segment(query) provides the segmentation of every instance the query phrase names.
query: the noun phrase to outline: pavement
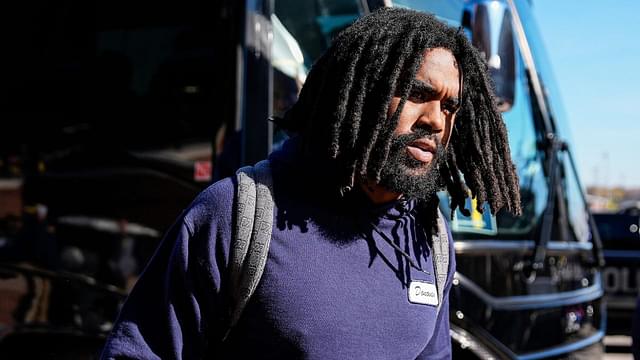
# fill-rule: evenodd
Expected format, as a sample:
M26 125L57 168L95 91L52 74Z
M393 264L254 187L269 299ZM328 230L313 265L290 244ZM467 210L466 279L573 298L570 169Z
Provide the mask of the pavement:
M631 354L611 353L606 353L603 359L606 360L633 360L633 356Z
M606 352L603 359L606 360L634 360L633 356L630 352L631 341L631 337L625 336L615 335L617 336L605 336L604 341Z

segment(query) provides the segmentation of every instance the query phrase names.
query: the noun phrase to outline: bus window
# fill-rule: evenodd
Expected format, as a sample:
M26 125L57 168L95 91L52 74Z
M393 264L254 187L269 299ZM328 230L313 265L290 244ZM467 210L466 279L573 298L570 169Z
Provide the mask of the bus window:
M587 242L591 240L591 233L588 224L588 215L582 193L582 189L578 180L578 176L575 172L571 165L569 157L567 153L562 153L559 156L562 163L564 176L563 183L565 191L565 201L568 214L570 238L566 240L573 240L581 242Z
M330 46L333 37L363 14L360 1L347 0L316 1L312 6L307 2L287 0L276 0L275 5L275 14L271 17L274 35L273 40L271 63L273 67L273 115L281 117L295 102L306 77L308 70L316 59ZM284 133L276 130L273 136L273 149L277 149L286 137Z
M312 64L330 45L333 37L364 13L360 1L350 0L317 0L311 3L307 1L285 0L275 0L275 13L284 26L298 43L302 50L305 65L308 69Z

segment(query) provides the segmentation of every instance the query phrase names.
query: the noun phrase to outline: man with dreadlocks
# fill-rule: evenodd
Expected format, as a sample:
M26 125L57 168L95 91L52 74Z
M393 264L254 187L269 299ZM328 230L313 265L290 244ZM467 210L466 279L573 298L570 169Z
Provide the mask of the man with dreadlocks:
M450 259L444 288L436 288L431 237L438 233L438 189L448 189L452 209L463 208L469 193L481 204L487 200L493 213L503 208L519 214L519 182L510 158L505 126L494 100L484 61L460 30L452 29L424 13L399 9L382 9L360 19L340 34L312 68L296 104L277 122L295 135L270 156L275 206L271 243L262 278L235 327L227 333L230 284L228 276L234 210L237 206L235 177L221 180L204 191L174 224L124 306L103 353L103 358L198 358L213 353L225 358L401 359L442 359L451 357L448 315L448 295L455 269L452 242L448 240ZM407 294L411 282L424 283L421 294Z

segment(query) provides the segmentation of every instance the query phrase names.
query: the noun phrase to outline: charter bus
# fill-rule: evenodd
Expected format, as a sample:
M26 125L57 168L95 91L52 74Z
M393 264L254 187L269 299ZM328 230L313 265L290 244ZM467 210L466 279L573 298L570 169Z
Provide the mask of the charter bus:
M0 141L0 358L60 358L89 359L97 357L121 305L167 228L198 193L215 180L232 174L241 165L255 163L281 144L287 136L265 119L282 114L295 100L313 61L328 47L333 37L357 18L382 6L404 7L431 13L452 26L461 27L487 59L508 131L512 156L520 176L523 216L514 218L507 213L473 212L468 218L456 212L451 221L457 260L457 271L450 299L451 337L455 359L533 359L570 357L582 354L595 358L601 354L606 321L601 275L602 251L574 164L566 117L531 10L531 0L256 0L212 2L189 0L179 2L72 0L53 4L15 2L3 5L7 29L2 35L7 50L0 91L2 126ZM444 213L449 213L445 194L441 194Z

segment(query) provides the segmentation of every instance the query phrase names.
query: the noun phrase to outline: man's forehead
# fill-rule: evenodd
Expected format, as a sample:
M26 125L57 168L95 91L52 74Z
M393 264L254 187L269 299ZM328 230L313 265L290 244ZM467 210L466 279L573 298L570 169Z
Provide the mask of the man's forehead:
M423 58L422 61L423 63L428 62L432 64L436 64L445 67L450 66L457 71L459 70L458 62L455 56L451 50L446 48L440 47L434 47L425 49L422 54Z
M421 64L412 81L412 85L416 90L420 89L423 93L442 94L449 97L456 98L461 98L462 82L462 73L452 51L445 48L438 47L434 48L429 48L423 51L423 58Z

